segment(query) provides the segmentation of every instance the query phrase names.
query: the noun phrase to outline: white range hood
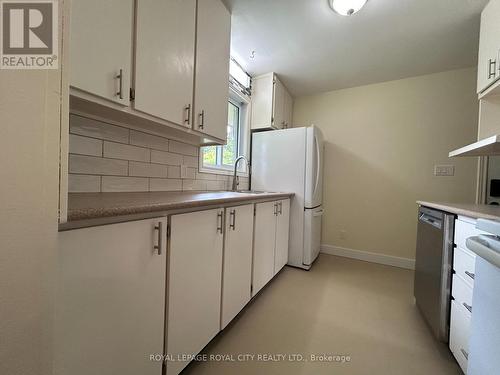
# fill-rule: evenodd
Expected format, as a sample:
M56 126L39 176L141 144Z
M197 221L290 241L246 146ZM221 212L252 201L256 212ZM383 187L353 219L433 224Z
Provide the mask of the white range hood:
M471 157L484 156L489 156L500 155L500 135L495 135L450 152L448 157L463 157L467 156Z

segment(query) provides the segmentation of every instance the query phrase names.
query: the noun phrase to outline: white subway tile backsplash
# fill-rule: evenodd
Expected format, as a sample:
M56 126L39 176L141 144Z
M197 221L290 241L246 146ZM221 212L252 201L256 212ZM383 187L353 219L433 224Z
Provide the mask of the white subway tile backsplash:
M144 147L166 151L170 150L169 149L169 140L166 138L132 130L130 132L130 144Z
M167 177L170 178L179 179L181 176L180 166L168 166L168 172Z
M97 156L102 157L103 141L98 139L81 136L73 134L70 134L69 139L69 148L73 154L77 154L93 156Z
M196 179L205 180L213 180L211 181L217 180L217 175L213 174L205 173L201 173L196 170L198 169L195 169L196 174L195 177Z
M158 164L154 164L138 162L130 161L129 166L129 176L146 177L150 177L167 178L167 166Z
M207 190L207 181L201 180L182 180L182 186L184 191L188 191L192 190L199 191L203 191Z
M179 166L183 163L183 159L182 155L167 152L155 150L151 150L151 162L153 163L157 163L175 166Z
M231 188L232 176L199 172L198 147L189 144L150 134L90 119L77 115L71 115L70 119L69 170L69 192L123 192L146 191L169 191L192 190L200 191L215 190L226 190ZM248 188L248 179L240 178L239 190ZM181 180L181 165L186 170Z
M150 162L150 150L146 148L111 142L104 141L104 147L103 156L109 158L114 158L127 160L134 161Z
M212 191L216 191L225 190L226 188L226 182L224 181L207 181L207 190Z
M183 156L183 162L182 164L186 165L186 166L198 168L199 162L199 161L198 157L192 156Z
M184 155L191 156L197 156L198 154L198 148L192 145L176 141L171 140L169 146L169 151L172 152Z
M123 177L104 176L102 178L102 192L145 192L149 191L149 179L147 178Z
M89 175L85 175L69 174L68 179L68 191L72 193L89 192L100 192L101 188L101 176Z
M182 189L182 180L178 179L163 179L151 178L150 181L150 191L181 191Z
M186 175L183 177L186 179L196 179L196 169L194 168L187 168L186 171Z
M84 174L101 175L126 176L128 173L128 161L124 160L111 159L88 156L70 154L69 159L69 173Z
M90 119L76 115L70 115L70 133L96 138L103 140L108 140L123 143L129 143L129 129Z

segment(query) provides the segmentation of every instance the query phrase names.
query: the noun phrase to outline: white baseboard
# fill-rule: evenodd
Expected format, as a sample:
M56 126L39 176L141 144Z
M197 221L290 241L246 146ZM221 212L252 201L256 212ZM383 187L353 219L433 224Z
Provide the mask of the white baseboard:
M338 256L360 260L368 262L392 266L401 268L415 270L415 261L414 259L398 257L387 255L351 249L330 245L323 244L321 247L321 253Z

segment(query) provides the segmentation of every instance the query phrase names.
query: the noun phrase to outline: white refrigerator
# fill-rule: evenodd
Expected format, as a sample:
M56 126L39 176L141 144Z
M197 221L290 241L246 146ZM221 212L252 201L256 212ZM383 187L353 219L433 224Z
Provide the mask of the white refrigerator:
M323 137L320 130L315 126L295 128L254 133L252 139L251 184L252 190L261 191L292 192L296 195L291 199L290 218L290 241L288 265L298 267L308 270L320 252L322 218L323 212L322 200L323 196Z

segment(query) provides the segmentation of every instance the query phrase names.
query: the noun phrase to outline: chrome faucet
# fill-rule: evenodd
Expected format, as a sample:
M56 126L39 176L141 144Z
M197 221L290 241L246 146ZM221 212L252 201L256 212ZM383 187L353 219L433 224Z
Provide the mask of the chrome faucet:
M237 175L237 167L240 160L245 160L247 164L248 171L250 174L250 163L246 157L244 156L240 156L235 160L234 167L234 171L232 187L232 191L237 191L237 188L239 184L239 179Z

